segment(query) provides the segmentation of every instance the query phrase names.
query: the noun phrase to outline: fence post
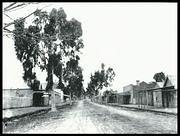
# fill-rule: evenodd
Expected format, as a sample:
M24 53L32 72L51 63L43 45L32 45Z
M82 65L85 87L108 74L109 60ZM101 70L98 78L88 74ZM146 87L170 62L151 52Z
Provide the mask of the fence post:
M118 94L116 94L116 95L117 105L118 103Z
M146 93L144 89L144 110L145 108L145 107L146 103L145 105L146 99Z
M147 105L147 109L148 107L148 91L146 89L146 93Z

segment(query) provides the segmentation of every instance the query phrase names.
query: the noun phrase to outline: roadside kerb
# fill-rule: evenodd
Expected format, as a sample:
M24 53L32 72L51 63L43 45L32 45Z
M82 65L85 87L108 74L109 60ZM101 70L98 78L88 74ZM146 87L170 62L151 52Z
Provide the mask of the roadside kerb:
M47 112L52 108L48 107L47 109L36 110L36 111L26 113L14 116L10 117L6 118L8 117L4 118L3 117L3 122L11 121L15 119L24 118L22 117L28 116L39 113L43 112L41 113Z
M154 110L152 109L147 109L143 108L133 107L124 106L120 105L108 104L110 106L123 107L121 108L133 109L145 111L149 112L153 112L163 114L176 115L177 115L177 113L167 112Z
M7 117L3 118L2 122L13 121L11 120L22 118L28 116L34 115L39 113L40 114L46 113L51 110L51 107L48 107L44 109L37 110L30 112L18 115L10 117ZM69 105L71 103L65 103L61 105L57 105L56 108L58 109L62 108L66 105Z
M106 105L110 106L119 107L130 109L140 110L143 111L152 112L160 114L164 114L173 115L177 115L177 113L167 112L154 110L152 109L147 109L135 107L123 106L125 105L121 106L123 105L111 104L103 104L101 105ZM98 104L100 104L99 102Z

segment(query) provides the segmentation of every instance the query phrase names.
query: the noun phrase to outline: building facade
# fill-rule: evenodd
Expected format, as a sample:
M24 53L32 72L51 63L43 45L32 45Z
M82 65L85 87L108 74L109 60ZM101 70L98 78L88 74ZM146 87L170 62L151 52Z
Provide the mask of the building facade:
M144 82L145 81L139 82L139 80L137 80L136 83L136 85L131 84L123 87L123 92L129 92L130 94L130 99L129 103L132 104L138 104L139 102L138 95L137 95L139 90L142 90L149 87L148 83ZM144 101L143 99L142 101Z
M161 82L157 82L149 87L148 85L147 88L143 89L139 89L139 91L137 91L136 98L137 103L136 104L140 105L153 106L159 108L172 108L177 107L177 87L176 83L177 83L176 79L174 77L172 78L168 76L167 76L165 80L166 81Z

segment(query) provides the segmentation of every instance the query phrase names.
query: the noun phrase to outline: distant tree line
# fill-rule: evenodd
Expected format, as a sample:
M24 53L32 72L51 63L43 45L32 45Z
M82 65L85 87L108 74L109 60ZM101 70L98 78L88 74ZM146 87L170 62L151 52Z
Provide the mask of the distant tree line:
M104 87L107 87L111 85L112 81L113 81L115 76L115 73L112 67L111 69L110 67L106 69L105 68L105 64L102 63L101 65L101 69L94 72L94 74L91 74L90 78L90 82L88 83L88 87L86 88L87 92L86 90L86 95L88 95L90 97L96 96L98 95L100 90Z

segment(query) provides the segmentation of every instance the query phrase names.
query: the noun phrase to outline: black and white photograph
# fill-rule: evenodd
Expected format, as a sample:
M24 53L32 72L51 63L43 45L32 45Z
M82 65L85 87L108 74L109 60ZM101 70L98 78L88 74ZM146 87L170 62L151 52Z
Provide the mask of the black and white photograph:
M3 2L2 5L2 133L5 134L178 134L177 125L178 121L177 116L178 112L177 63L177 44L178 22L177 20L178 2Z

